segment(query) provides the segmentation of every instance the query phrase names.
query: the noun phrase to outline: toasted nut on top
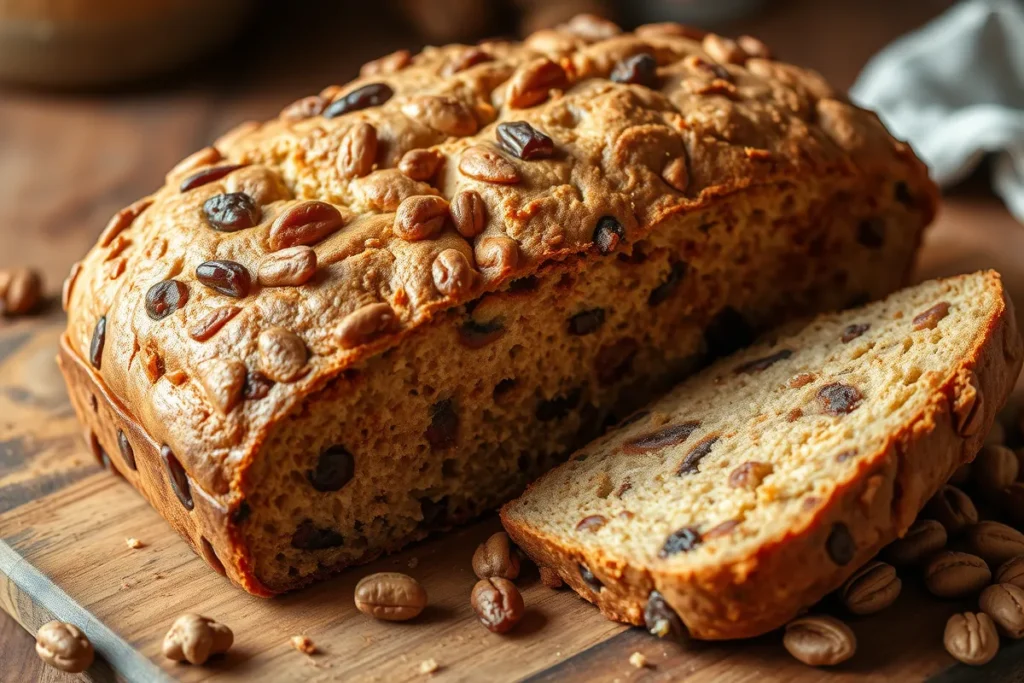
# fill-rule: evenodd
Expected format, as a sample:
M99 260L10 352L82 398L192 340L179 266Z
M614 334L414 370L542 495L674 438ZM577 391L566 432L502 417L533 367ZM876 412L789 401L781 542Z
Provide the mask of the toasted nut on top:
M71 673L79 673L88 668L94 660L94 649L87 637L74 625L54 620L40 627L36 636L36 653L49 666Z
M176 620L164 638L162 649L164 656L175 661L186 661L196 665L205 663L211 656L227 652L233 642L233 633L229 628L208 618L195 614L183 614Z

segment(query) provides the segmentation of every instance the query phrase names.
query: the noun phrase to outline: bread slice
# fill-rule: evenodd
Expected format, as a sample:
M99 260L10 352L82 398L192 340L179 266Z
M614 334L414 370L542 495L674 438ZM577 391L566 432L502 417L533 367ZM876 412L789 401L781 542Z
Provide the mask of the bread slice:
M1021 368L1022 346L1011 305L994 271L923 283L861 308L817 318L796 332L781 331L756 346L718 362L577 453L502 509L502 521L512 537L539 565L554 568L569 585L611 619L643 625L662 635L681 622L696 639L728 639L754 636L776 628L841 584L853 571L907 529L923 505L960 464L973 459Z

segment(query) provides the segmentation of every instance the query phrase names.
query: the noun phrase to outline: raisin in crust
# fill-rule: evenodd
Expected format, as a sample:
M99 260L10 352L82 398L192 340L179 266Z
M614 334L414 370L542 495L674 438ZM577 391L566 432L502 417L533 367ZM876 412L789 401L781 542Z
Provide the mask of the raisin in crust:
M972 460L1018 376L1024 354L1012 308L996 273L988 272L923 283L866 307L819 317L797 333L779 332L776 338L717 363L649 407L646 416L589 444L502 509L502 521L514 541L540 565L555 569L563 580L612 619L642 625L650 594L669 604L694 638L725 639L752 637L779 627L837 587L889 542L905 533L923 506L959 465ZM699 421L685 440L636 452L649 433ZM913 324L916 315L942 302L946 314L929 329ZM693 469L679 469L711 434L715 440ZM844 331L850 324L870 325L858 339L845 342ZM597 516L608 521L599 527L579 523ZM792 383L790 378L808 375L814 380Z
M62 362L79 416L116 466L219 571L252 592L265 594L294 588L332 570L369 559L497 506L601 430L708 359L742 344L757 328L886 294L902 284L938 196L921 163L870 114L851 105L812 72L737 50L723 64L686 30L582 33L572 24L523 41L429 48L414 57L379 62L356 81L305 98L271 122L243 124L172 168L163 187L115 215L70 282ZM127 435L139 469L118 459L118 429Z

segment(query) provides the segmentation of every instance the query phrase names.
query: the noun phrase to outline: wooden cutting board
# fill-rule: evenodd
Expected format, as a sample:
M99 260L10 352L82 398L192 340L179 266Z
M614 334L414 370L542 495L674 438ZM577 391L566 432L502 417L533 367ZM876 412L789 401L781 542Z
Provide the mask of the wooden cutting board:
M424 660L434 659L441 668L429 678L440 681L749 680L844 680L849 678L971 680L977 671L955 664L940 645L947 616L972 605L939 602L923 593L916 577L905 576L904 593L895 606L871 618L850 619L860 643L856 658L832 671L810 669L791 659L781 646L779 633L739 643L701 643L685 648L605 620L596 609L567 590L555 591L542 586L532 566L519 581L528 611L516 630L507 636L492 635L477 622L467 600L474 581L469 561L476 545L499 527L495 518L427 541L294 594L269 600L251 597L208 568L128 484L97 464L86 449L53 359L64 318L54 310L44 318L0 328L0 606L31 632L54 617L77 624L88 634L101 657L89 672L93 680L282 681L368 680L375 681L427 680L418 670ZM415 621L401 624L373 621L353 608L354 584L370 571L404 571L420 580L430 595L430 607ZM204 668L175 664L160 656L161 639L176 616L195 611L231 626L237 639L229 655ZM1024 645L1006 647L984 673L1010 675L1024 658ZM288 638L299 633L311 637L322 653L310 657L291 649ZM632 652L642 652L651 666L639 670L628 662ZM146 545L133 550L125 543L130 536Z

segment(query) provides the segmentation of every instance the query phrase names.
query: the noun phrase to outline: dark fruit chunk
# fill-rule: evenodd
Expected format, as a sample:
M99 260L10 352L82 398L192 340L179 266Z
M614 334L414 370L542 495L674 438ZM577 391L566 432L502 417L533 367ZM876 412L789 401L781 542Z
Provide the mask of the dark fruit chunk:
M935 305L923 312L917 315L913 320L913 326L915 330L930 329L934 329L937 325L939 321L948 315L950 304L944 301Z
M684 527L668 536L663 546L659 551L659 557L664 558L683 552L689 551L698 546L702 540L700 533L694 527Z
M250 196L243 192L219 194L212 197L204 203L203 210L207 220L214 229L224 232L233 232L250 228L259 223L261 216L261 210Z
M665 301L675 292L679 285L687 270L687 265L683 262L677 261L671 264L670 271L665 281L653 289L649 295L648 302L650 306L655 306Z
M817 393L817 397L825 413L836 416L850 413L858 407L863 398L860 392L854 387L840 383L833 383L823 386Z
M160 454L171 485L172 489L179 500L186 509L191 510L195 507L190 488L188 476L184 469L168 445L162 445Z
M243 166L239 164L228 164L226 165L215 166L202 169L185 178L180 185L180 192L186 192L195 188L220 179Z
M686 642L689 638L689 632L678 615L657 590L651 590L644 611L644 618L645 626L649 633L660 638L668 638L680 642Z
M639 348L638 343L632 338L626 337L602 346L596 357L596 371L599 382L602 386L608 386L621 380L630 372L633 360Z
M870 327L870 323L864 323L862 324L852 324L844 328L841 340L843 343L847 343L863 335Z
M504 326L500 320L496 320L483 324L478 323L472 320L468 320L459 327L459 340L463 345L473 349L481 348L491 343L499 338L504 334L505 330Z
M602 255L606 255L612 252L625 237L625 230L619 221L613 217L606 216L599 219L593 235L593 241Z
M123 431L119 429L117 432L117 437L119 449L123 459L127 465L132 470L138 470L133 448Z
M783 349L766 357L747 362L739 366L735 370L735 374L750 374L762 372L779 361L790 358L794 353L788 349Z
M880 248L884 245L885 231L885 224L881 219L875 218L862 220L858 225L857 230L857 239L860 244L869 248L876 249Z
M601 308L595 308L576 314L569 319L569 334L580 336L589 334L599 329L606 319L605 310Z
M459 419L451 399L446 399L433 404L430 409L431 422L424 435L433 450L440 450L452 447L455 443L459 424Z
M845 565L852 561L855 555L856 549L855 543L851 534L847 526L842 523L835 523L827 540L827 551L831 559L838 565Z
M535 291L539 286L539 279L535 276L525 276L511 281L508 288L509 292L518 293Z
M312 521L307 519L302 522L293 534L291 542L292 547L302 550L318 550L339 547L344 544L344 536L331 529L317 528Z
M638 54L618 62L611 73L610 80L619 83L642 85L651 88L658 88L659 81L657 73L657 63L653 56L646 54Z
M246 400L259 400L266 397L275 383L259 371L252 371L247 374L243 395Z
M536 410L536 416L539 421L551 421L564 418L578 405L582 395L582 390L577 388L565 395L541 401Z
M315 490L322 492L328 492L337 491L344 487L353 478L355 471L354 456L342 446L334 445L321 452L315 468L307 473L308 479Z
M578 564L579 574L586 585L596 592L600 592L603 586L602 582L593 574L589 568L582 564Z
M700 426L700 421L688 421L683 423L666 427L657 431L635 437L623 444L623 451L629 453L641 453L682 443Z
M324 118L331 119L349 112L360 110L370 107L379 106L387 101L393 96L394 92L391 87L383 83L373 83L358 88L337 99L327 106L323 113Z
M176 280L166 280L153 285L148 291L145 298L145 305L147 313L152 320L161 320L172 314L187 303L189 296L189 290L185 284Z
M524 121L515 121L498 124L496 133L500 146L506 151L523 160L530 160L550 158L554 152L554 146L551 138Z
M495 401L498 401L516 386L518 382L515 378L504 378L497 383L494 388L492 394Z
M102 355L105 343L106 319L104 315L97 321L91 341L90 346L90 355L89 353L90 362L97 370L101 369L102 359Z
M236 525L244 523L251 516L251 507L248 502L249 501L243 499L239 505L230 513L231 522Z
M728 355L752 343L754 339L754 330L738 311L731 307L726 307L715 316L708 326L704 334L709 354L713 358Z
M689 452L677 471L677 475L681 476L692 473L699 472L699 464L702 459L709 454L715 443L719 440L719 436L712 436L704 439L694 446L694 448Z
M237 298L243 298L248 294L251 286L251 276L248 270L239 263L228 260L216 260L204 262L196 268L196 277L203 284L220 293Z

